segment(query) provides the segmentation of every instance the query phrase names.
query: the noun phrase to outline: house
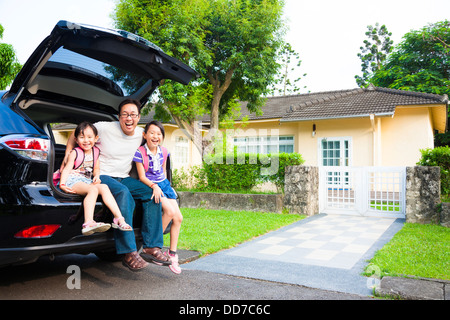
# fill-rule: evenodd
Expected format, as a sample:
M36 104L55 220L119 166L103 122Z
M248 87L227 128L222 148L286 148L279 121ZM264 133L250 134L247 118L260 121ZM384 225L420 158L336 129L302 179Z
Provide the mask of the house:
M344 90L275 97L268 98L261 115L250 114L246 107L246 103L242 103L241 114L232 130L227 129L227 136L240 151L262 153L285 152L299 152L305 161L305 165L314 166L414 166L421 157L419 149L434 148L434 134L446 132L447 128L448 97L438 95L382 88L370 86L371 87ZM182 130L172 123L165 124L166 134L165 144L171 152L174 168L192 165L201 164L201 155ZM60 143L65 143L65 138L72 129L54 128L55 136ZM152 114L141 118L142 125L151 120ZM206 119L201 124L207 128L209 124Z
M235 143L250 151L256 147L263 151L268 150L276 150L276 138L264 138L265 132L270 136L272 131L278 135L278 149L282 152L299 152L305 160L305 165L316 166L413 166L420 158L420 149L434 147L434 136L435 132L444 133L447 129L447 119L448 97L438 95L372 87L366 88L285 96L268 98L262 116L250 115L243 103L242 116L249 116L248 126L235 139ZM261 133L259 138L249 133L251 131Z

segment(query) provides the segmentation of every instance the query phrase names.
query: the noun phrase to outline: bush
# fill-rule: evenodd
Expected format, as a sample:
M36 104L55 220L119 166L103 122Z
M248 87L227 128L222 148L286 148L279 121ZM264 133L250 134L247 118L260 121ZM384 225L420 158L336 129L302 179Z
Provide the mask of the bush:
M443 146L441 147L437 147L433 149L429 148L420 150L421 154L421 158L417 164L423 166L439 166L441 170L441 192L444 196L450 194L450 146Z
M297 153L280 153L276 155L279 159L279 165L278 170L275 174L267 176L267 181L273 182L277 186L278 190L284 191L285 173L285 166L301 165L304 163L304 159L302 158L301 154Z
M235 154L212 155L208 156L204 159L203 168L207 178L208 189L214 189L235 191L240 190L249 190L258 184L259 170L259 165L257 159L257 155L253 154Z
M197 189L202 190L206 189L206 178L202 166L193 166L189 168L174 169L172 177L172 184L174 188L181 191L193 189Z
M183 189L193 189L201 191L216 191L220 190L233 191L248 191L257 185L264 182L270 182L274 183L279 191L283 191L284 185L285 167L292 165L300 165L305 163L300 154L296 153L282 153L269 155L259 154L239 154L238 153L223 155L212 155L205 158L205 161L201 167L195 167L185 170L184 169L174 170L174 174L173 183L176 188Z

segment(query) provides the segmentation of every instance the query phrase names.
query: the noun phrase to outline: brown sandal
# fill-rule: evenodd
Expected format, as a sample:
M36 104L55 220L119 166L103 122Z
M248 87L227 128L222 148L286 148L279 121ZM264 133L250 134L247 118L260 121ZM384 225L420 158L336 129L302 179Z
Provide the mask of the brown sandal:
M141 251L141 256L145 261L149 262L153 262L157 264L160 264L168 266L172 263L169 257L163 254L160 248L156 247L154 248L144 248L142 252Z
M139 254L135 251L136 252L126 253L122 261L122 264L127 267L132 271L136 272L141 270L148 266L148 263L141 258Z

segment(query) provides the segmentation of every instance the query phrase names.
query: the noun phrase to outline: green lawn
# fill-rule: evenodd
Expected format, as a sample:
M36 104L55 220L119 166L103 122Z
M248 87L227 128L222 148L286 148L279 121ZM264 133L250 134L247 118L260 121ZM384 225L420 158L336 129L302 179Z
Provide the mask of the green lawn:
M397 276L412 276L450 280L450 229L442 226L426 224L428 225L406 223L400 231L381 249L376 253L369 263L380 268L382 276L386 275Z
M290 214L264 213L259 212L241 211L212 210L202 209L180 208L183 215L183 222L179 239L178 248L198 251L202 254L208 254L232 247L273 230L275 230L299 220L303 219L305 216ZM164 237L165 246L168 246L170 237L167 233Z
M370 204L370 206L372 209L384 211L395 211L399 212L401 208L400 203L398 202L394 202L388 201L390 202L384 201L371 201Z

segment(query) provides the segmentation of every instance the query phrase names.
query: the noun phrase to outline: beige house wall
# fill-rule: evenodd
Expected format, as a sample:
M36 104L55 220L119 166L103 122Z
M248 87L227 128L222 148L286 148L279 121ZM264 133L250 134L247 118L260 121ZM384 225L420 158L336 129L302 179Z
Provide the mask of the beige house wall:
M421 156L419 149L434 148L434 141L432 121L430 108L422 107L397 107L393 118L383 118L381 124L381 137L382 141L381 150L381 156L383 165L388 166L414 166L419 160Z

